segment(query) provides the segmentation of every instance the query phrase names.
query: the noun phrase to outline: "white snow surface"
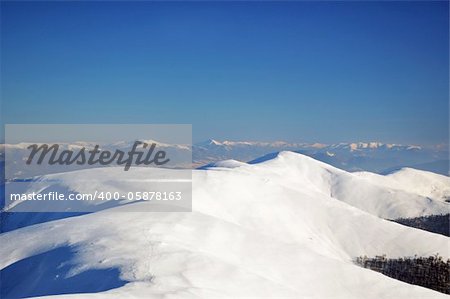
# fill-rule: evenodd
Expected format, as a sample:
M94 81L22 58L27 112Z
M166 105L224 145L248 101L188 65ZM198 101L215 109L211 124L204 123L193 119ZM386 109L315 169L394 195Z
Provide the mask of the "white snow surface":
M181 213L149 213L121 212L121 206L86 215L49 222L18 229L0 235L1 269L25 258L63 246L78 248L72 275L90 269L120 269L120 278L130 282L124 286L101 293L60 295L56 298L346 298L448 298L448 296L425 288L404 283L353 264L353 258L363 255L372 256L385 254L389 257L414 256L427 256L438 253L445 258L449 258L449 238L400 225L381 218L409 217L447 212L449 205L441 200L443 189L448 188L448 182L430 173L420 171L420 179L407 170L385 177L368 174L352 174L299 154L284 151L274 159L258 164L229 168L223 167L193 171L193 211ZM71 185L70 175L59 175L61 185L80 192L88 192L93 186ZM88 179L97 177L112 169L92 169L76 172ZM432 182L435 188L427 189L430 184L419 185L415 180ZM145 169L134 172L140 178L145 177ZM123 181L115 187L126 187ZM109 185L114 176L108 178Z
M441 201L450 200L450 177L425 171L409 168L404 168L385 176L367 172L355 173L358 175L370 179L373 183L390 188L404 191L416 194L422 196Z

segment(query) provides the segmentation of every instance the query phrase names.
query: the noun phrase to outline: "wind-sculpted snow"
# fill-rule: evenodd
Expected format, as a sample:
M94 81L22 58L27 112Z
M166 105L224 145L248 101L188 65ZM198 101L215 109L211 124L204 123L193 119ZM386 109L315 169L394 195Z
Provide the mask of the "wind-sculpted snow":
M444 294L395 280L354 264L353 260L356 256L385 254L389 257L441 254L444 258L448 257L449 238L443 236L403 226L380 218L436 213L448 208L448 204L438 199L427 198L414 192L404 192L401 187L393 188L374 183L371 178L343 171L299 154L284 152L273 159L262 163L231 168L221 167L193 171L193 213L153 213L119 212L126 207L119 206L90 214L35 225L11 231L0 235L1 270L31 257L60 248L71 248L74 254L67 263L71 265L70 278L90 270L109 271L118 270L119 276L111 278L113 282L129 282L124 286L99 293L66 295L59 298L321 298L448 298ZM70 175L64 175L64 185L73 190L87 187L70 185ZM86 177L97 178L98 170L92 169L82 173ZM16 280L17 285L30 293L33 286ZM31 277L42 274L37 268L24 275ZM85 291L86 281L80 283L79 293ZM57 270L47 270L43 272L57 275ZM140 176L145 177L145 170L141 170ZM51 296L51 286L47 286Z

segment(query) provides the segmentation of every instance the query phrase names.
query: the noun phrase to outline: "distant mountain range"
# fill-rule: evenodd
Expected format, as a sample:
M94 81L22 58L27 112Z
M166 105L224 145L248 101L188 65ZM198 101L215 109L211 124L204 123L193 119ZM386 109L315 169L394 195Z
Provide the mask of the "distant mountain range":
M272 158L281 151L291 151L303 154L341 169L348 171L367 171L385 174L406 167L429 171L440 174L449 175L449 154L448 147L432 146L425 147L416 145L408 145L373 142L339 143L333 144L311 143L290 143L282 141L268 142L244 141L219 141L212 139L191 145L169 144L148 140L147 143L157 143L158 147L164 149L173 161L179 161L178 167L185 168L189 167L198 168L220 161L231 160L253 163ZM25 142L18 144L12 144L0 145L0 163L4 164L4 150L8 151L14 161L20 161L30 153ZM112 144L104 144L101 148L110 149L120 149L124 150L131 147L132 142L120 142ZM75 142L60 145L64 148L77 148L82 147L91 148L95 144L91 142ZM14 162L7 166L9 173L14 173L22 171L21 167ZM28 167L27 168L31 175L39 175L42 168L34 170ZM185 163L188 159L192 154L192 164Z
M289 143L281 141L275 142L219 141L211 139L207 141L199 143L193 145L193 163L199 166L218 161L231 159L246 162L256 159L260 160L265 158L257 158L266 155L269 159L281 151L292 151L306 155L334 166L349 171L368 171L380 173L390 172L405 167L410 167L446 175L449 175L449 155L448 148L438 147L425 147L414 145L391 144L376 142L339 143L335 144L309 143Z

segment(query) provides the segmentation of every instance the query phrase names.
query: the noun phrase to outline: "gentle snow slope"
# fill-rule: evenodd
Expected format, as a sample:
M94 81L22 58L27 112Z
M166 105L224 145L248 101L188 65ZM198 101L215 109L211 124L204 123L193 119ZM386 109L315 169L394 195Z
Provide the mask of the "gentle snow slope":
M373 214L387 217L410 214L431 213L449 207L446 203L426 199L416 194L387 188L371 183L370 179L350 174L304 156L284 151L274 159L260 164L203 171L194 171L193 213L119 213L125 207L118 207L92 214L45 223L16 230L0 235L1 269L26 258L56 248L67 246L76 249L76 257L67 262L74 265L70 272L61 274L75 275L89 269L119 269L121 279L130 282L125 286L102 293L66 295L75 298L89 297L104 298L218 298L261 297L315 298L448 298L444 294L398 281L355 265L351 262L356 256L386 254L390 257L439 254L449 257L449 238L407 227L379 218ZM46 267L46 260L42 260L26 275L39 277L41 269ZM97 178L104 170L89 170L81 173L87 178ZM17 277L15 288L24 289L33 287L22 283L23 277ZM77 185L77 191L87 191L90 187ZM62 184L71 185L67 175ZM145 176L145 171L140 171L139 176Z
M425 171L409 168L404 168L385 176L367 172L354 173L357 175L367 178L372 182L379 185L412 193L437 200L445 201L446 200L450 200L450 177Z

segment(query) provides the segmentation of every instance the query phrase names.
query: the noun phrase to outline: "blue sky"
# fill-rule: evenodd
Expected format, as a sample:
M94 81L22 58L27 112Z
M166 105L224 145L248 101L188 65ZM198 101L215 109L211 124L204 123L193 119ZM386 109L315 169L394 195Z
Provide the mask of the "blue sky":
M448 142L448 86L449 77L448 2L283 2L199 2L177 3L149 2L34 2L2 3L1 46L2 123L192 123L194 142L210 138L240 140L278 140L320 142L375 140L387 142L430 144Z

